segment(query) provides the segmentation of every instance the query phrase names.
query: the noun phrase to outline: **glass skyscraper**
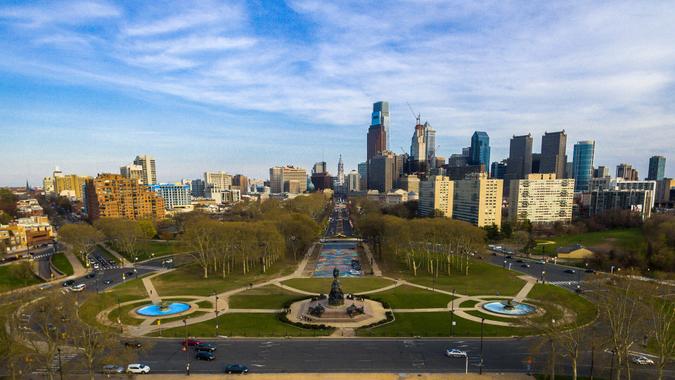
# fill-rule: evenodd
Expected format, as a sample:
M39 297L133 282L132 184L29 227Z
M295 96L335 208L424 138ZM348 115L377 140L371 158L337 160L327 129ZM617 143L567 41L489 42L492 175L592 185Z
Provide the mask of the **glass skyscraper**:
M662 156L652 156L649 161L649 167L647 180L655 180L659 181L664 179L665 175L665 164L666 158Z
M594 146L595 144L593 140L589 140L585 141L580 141L574 145L573 156L573 177L575 181L574 191L576 192L587 191L589 183L593 175Z
M482 132L476 131L472 136L471 141L470 156L470 160L472 165L476 165L483 164L487 173L490 169L490 154L489 137L486 132Z

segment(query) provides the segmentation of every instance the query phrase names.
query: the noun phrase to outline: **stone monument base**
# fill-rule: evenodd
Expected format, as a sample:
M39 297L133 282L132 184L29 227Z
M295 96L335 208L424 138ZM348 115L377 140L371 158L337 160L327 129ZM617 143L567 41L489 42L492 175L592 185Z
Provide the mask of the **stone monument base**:
M372 324L386 319L385 310L379 302L366 299L356 300L345 299L344 305L334 306L328 304L328 299L322 299L316 300L306 299L291 304L289 313L286 317L292 322L296 322L308 324L323 325L342 328L346 327L351 328L356 328ZM324 312L319 316L309 314L310 307L315 307L319 305L324 306ZM352 305L358 308L363 308L364 313L354 313L350 318L347 309Z

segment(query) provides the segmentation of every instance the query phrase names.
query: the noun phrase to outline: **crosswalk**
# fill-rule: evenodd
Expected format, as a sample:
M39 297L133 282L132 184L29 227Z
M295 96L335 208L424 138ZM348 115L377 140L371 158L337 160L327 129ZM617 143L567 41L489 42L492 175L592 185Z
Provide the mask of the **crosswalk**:
M35 255L31 255L33 260L41 260L45 258L50 258L48 257L52 256L52 253L42 253L44 254Z

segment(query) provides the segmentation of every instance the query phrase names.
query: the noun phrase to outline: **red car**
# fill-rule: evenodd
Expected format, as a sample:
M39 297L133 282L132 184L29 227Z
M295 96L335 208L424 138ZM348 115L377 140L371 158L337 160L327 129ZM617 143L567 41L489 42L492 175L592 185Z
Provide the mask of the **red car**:
M197 346L201 344L202 342L198 340L190 338L186 339L188 340L184 340L180 343L184 346L186 346L187 343L187 346Z

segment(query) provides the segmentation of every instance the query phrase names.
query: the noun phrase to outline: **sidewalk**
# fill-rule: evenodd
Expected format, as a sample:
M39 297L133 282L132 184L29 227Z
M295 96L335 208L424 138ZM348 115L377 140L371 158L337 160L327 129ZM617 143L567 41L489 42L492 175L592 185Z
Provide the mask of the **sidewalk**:
M74 272L73 276L78 277L84 275L87 271L87 270L82 264L71 252L65 251L64 254L65 256L68 260L72 267Z

